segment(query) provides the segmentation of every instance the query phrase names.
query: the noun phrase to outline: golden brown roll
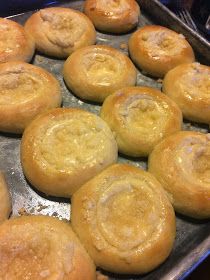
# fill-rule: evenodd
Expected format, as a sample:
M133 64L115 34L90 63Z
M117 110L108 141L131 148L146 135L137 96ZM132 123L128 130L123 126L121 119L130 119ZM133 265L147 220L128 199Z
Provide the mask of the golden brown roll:
M114 33L124 33L129 31L137 26L140 14L140 10L139 6L136 1L132 0L85 0L84 10L85 14L89 17L97 29L102 31Z
M77 191L72 197L71 214L72 227L77 234L97 266L112 272L126 274L136 274L145 273L150 271L162 263L168 256L172 248L175 236L175 217L173 209L165 193L160 184L151 174L133 166L119 164L111 166L88 182Z
M0 223L1 223L8 218L11 212L11 200L7 185L2 172L0 170Z
M210 67L196 63L189 63L180 65L168 72L163 81L163 92L169 97L175 101L182 111L185 118L193 121L205 123L210 123Z
M101 109L100 115L107 123L114 133L118 145L119 151L127 155L134 156L147 156L160 141L167 136L181 130L182 120L182 114L177 105L158 90L147 87L126 87L128 88L123 88L106 98Z
M111 47L103 45L99 45L95 46L89 46L76 51L68 58L64 65L63 76L64 74L64 79L68 87L78 96L83 99L100 102L102 102L105 98L116 90L126 86L131 86L135 85L137 73L135 67L129 58L121 52Z
M24 62L8 62L6 63L0 64L0 131L16 133L22 133L26 126L39 114L51 108L60 106L62 99L60 87L59 83L52 74L41 68Z
M29 32L33 37L35 41L37 50L47 55L62 58L68 57L73 51L82 47L94 44L96 39L96 33L93 25L91 21L85 15L78 11L68 8L54 7L43 9L33 14L26 22L25 26L25 30Z
M96 279L95 272L95 267L91 259L72 230L70 225L53 217L41 216L21 216L23 217L13 218L3 223L0 227L0 279L19 280L27 279L34 280L52 280L56 279L67 280L92 280Z
M32 38L24 29L21 25L11 20L3 18L0 18L0 63L10 61L18 60L28 62L30 61L34 53L35 46L34 42Z
M132 59L138 66L140 68L145 71L149 74L156 77L163 77L168 71L177 66L184 63L192 63L195 59L193 49L182 34L179 34L165 27L161 26L152 25L150 26L145 26L141 28L132 35L129 40L129 52Z
M49 111L36 119L28 126L23 135L21 146L21 162L25 176L34 187L43 192L50 195L65 197L69 197L82 185L106 167L113 163L117 160L117 145L113 136L109 128L105 122L97 116L89 112L80 109L72 108L62 108Z
M210 135L192 131L182 131L166 138L159 144L155 148L149 158L149 170L159 181L165 189L176 211L188 216L201 219L206 218L210 218L210 190L209 186L210 180Z

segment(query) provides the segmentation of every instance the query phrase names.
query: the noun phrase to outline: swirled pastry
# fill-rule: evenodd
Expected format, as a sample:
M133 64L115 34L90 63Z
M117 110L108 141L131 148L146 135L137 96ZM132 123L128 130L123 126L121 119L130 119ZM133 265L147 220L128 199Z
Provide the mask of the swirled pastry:
M89 46L76 51L68 58L64 65L63 73L66 84L75 94L81 98L88 100L102 102L105 98L116 90L126 86L131 86L135 85L137 73L135 67L129 58L121 52L111 47L102 45L95 46Z
M163 81L163 92L168 96L175 101L182 111L185 118L193 121L205 123L210 123L210 67L196 63L186 64L180 65L168 72Z
M81 187L72 197L71 216L72 227L96 264L98 266L111 272L129 274L136 274L145 273L153 269L163 262L169 254L173 245L175 234L175 218L173 209L164 191L158 181L149 173L135 167L127 165L117 164L108 168Z
M74 280L91 280L96 279L95 274L95 267L91 259L72 230L70 225L53 217L41 216L21 216L23 217L13 218L3 223L0 227L0 278L3 280L21 280L25 279L36 280L52 280L56 279L65 280L69 279Z
M107 32L118 33L122 33L127 32L137 26L140 14L140 10L139 6L136 1L132 0L85 0L84 10L85 14L89 17L97 29Z
M149 170L160 182L167 192L170 199L176 211L183 214L191 217L203 219L204 218L210 218L210 135L191 131L182 131L166 138L159 144L155 148L149 158Z
M41 68L24 62L9 62L0 64L0 131L16 133L22 133L26 126L39 114L51 108L60 106L62 97L59 83L52 74Z
M49 111L36 119L28 126L23 135L21 146L21 160L24 173L31 184L39 190L47 194L56 196L67 197L71 196L78 188L106 167L117 160L117 145L113 136L109 128L105 122L97 116L86 111L74 108L63 108Z
M3 18L0 18L0 63L4 62L17 60L22 61L29 62L31 59L34 53L35 46L34 41L33 41L31 36L27 33L21 25L11 20Z
M179 34L163 26L158 26L152 25L150 26L145 26L137 31L130 37L129 42L129 52L132 59L141 69L145 71L149 74L156 77L163 77L168 71L177 66L184 63L192 63L195 59L193 50L190 45L187 41L182 34Z
M91 21L85 15L78 11L69 8L53 7L43 9L33 14L26 22L25 26L25 30L29 32L33 37L35 41L37 50L47 55L62 58L68 57L72 52L79 48L90 45L94 44L96 39L96 33L93 25Z
M153 149L157 143L167 136L181 130L182 120L182 114L177 105L158 90L147 87L126 87L128 88L123 88L106 98L101 109L100 115L108 124L115 135L119 150L121 152L127 155L134 156L147 156Z
M2 173L1 171L0 173L0 223L1 223L8 218L11 211L11 201L10 196L6 182Z

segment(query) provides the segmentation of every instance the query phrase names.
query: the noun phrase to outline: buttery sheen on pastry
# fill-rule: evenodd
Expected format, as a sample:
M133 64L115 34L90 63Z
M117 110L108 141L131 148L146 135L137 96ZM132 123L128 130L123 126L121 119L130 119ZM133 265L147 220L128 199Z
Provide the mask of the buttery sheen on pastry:
M0 223L1 223L8 218L10 213L11 213L11 202L10 195L8 189L3 173L0 170Z
M103 45L99 45L95 46L89 46L76 51L66 60L63 71L64 79L68 87L78 96L83 99L94 101L101 102L109 95L113 93L114 91L123 87L135 85L137 73L135 67L129 58L121 52L111 47Z
M26 279L35 280L95 280L95 265L85 250L72 230L70 225L53 217L41 216L21 216L23 217L13 218L3 223L0 227L0 279L5 280L24 280Z
M150 26L145 26L141 28L132 35L129 40L129 52L132 59L137 65L140 68L145 71L149 74L156 77L163 77L168 71L177 66L184 63L189 63L194 62L195 59L193 49L182 34L179 34L165 27L161 26L152 25Z
M9 62L0 64L0 131L16 133L22 133L27 125L39 114L51 108L60 106L62 99L60 87L59 83L54 76L42 68L23 62L19 62Z
M101 118L105 120L115 135L116 140L118 145L119 151L127 155L138 157L139 156L147 156L160 141L167 136L181 130L182 120L182 114L177 105L158 90L147 87L126 87L128 88L123 88L106 98L100 111Z
M166 138L159 144L155 148L149 158L149 170L159 181L165 189L176 211L188 216L201 219L210 218L210 135L192 131L182 131Z
M210 124L210 67L196 63L189 63L180 65L168 72L163 81L163 92L169 97L175 101L182 111L185 118L193 121Z
M166 195L159 182L155 179L153 175L133 166L117 164L108 168L81 187L72 197L71 212L71 217L72 227L78 236L97 266L112 272L126 274L138 274L145 273L150 271L162 263L168 256L172 248L175 236L175 217L173 209Z
M89 112L75 108L63 108L52 110L40 116L31 123L24 132L21 145L21 160L24 173L26 177L33 186L46 194L63 197L69 197L87 181L93 177L106 167L117 161L117 145L111 131L106 123L99 117Z
M140 10L139 6L136 1L132 0L85 0L84 10L85 14L89 17L97 29L102 31L114 33L124 33L129 31L137 26L140 14Z
M68 57L73 51L82 47L94 44L96 39L96 34L95 29L92 23L87 16L78 11L68 8L54 7L42 9L34 14L26 21L25 30L29 32L33 37L35 41L37 50L47 55L62 58Z
M31 59L34 53L35 46L34 41L33 41L31 36L27 33L21 25L11 20L3 18L0 18L0 63L4 62L17 60L22 61L29 62Z

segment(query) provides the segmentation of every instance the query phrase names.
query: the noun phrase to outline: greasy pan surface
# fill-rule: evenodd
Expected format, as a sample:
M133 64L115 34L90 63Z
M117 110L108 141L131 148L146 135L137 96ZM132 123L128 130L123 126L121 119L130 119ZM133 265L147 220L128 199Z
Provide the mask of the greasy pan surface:
M4 171L9 185L13 203L13 215L15 216L25 211L31 214L37 214L52 215L61 218L70 219L70 206L69 201L64 199L48 198L42 194L35 191L29 184L24 177L20 163L19 150L21 136L0 133L0 169ZM189 269L203 256L205 255L210 247L210 238L208 237L210 230L210 222L206 221L198 222L181 216L177 216L177 234L175 244L171 254L164 264L149 274L142 276L124 276L122 277L105 273L110 276L110 279L125 279L129 280L142 279L178 279ZM84 102L75 97L66 87L61 73L63 68L64 60L59 60L36 54L33 61L33 64L40 66L54 74L57 78L62 86L63 102L63 107L79 107L92 112L98 114L100 109L99 105ZM127 41L131 34L119 35L113 35L97 32L97 44L104 44L112 46L119 49L127 54ZM157 88L161 88L161 82L144 75L138 70L137 86L149 86ZM149 15L147 10L142 9L139 26L143 26L149 24L161 24L161 22L154 21ZM124 157L119 157L119 162L126 162L145 169L147 168L147 161L139 158L135 160ZM208 126L202 126L197 124L193 124L189 122L185 122L184 127L185 130L195 130L204 132L208 132ZM83 1L72 1L61 6L82 10ZM23 24L32 13L27 13L10 18L16 21ZM143 5L145 1L138 1ZM167 13L164 9L162 12ZM179 26L179 21L176 25Z

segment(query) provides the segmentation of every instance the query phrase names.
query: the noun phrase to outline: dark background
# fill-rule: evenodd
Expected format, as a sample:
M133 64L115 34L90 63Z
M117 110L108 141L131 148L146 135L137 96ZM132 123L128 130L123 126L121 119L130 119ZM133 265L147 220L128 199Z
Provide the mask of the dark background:
M0 16L4 17L7 16L16 14L27 11L36 9L41 7L46 6L53 3L61 2L63 1L51 0L0 0Z

